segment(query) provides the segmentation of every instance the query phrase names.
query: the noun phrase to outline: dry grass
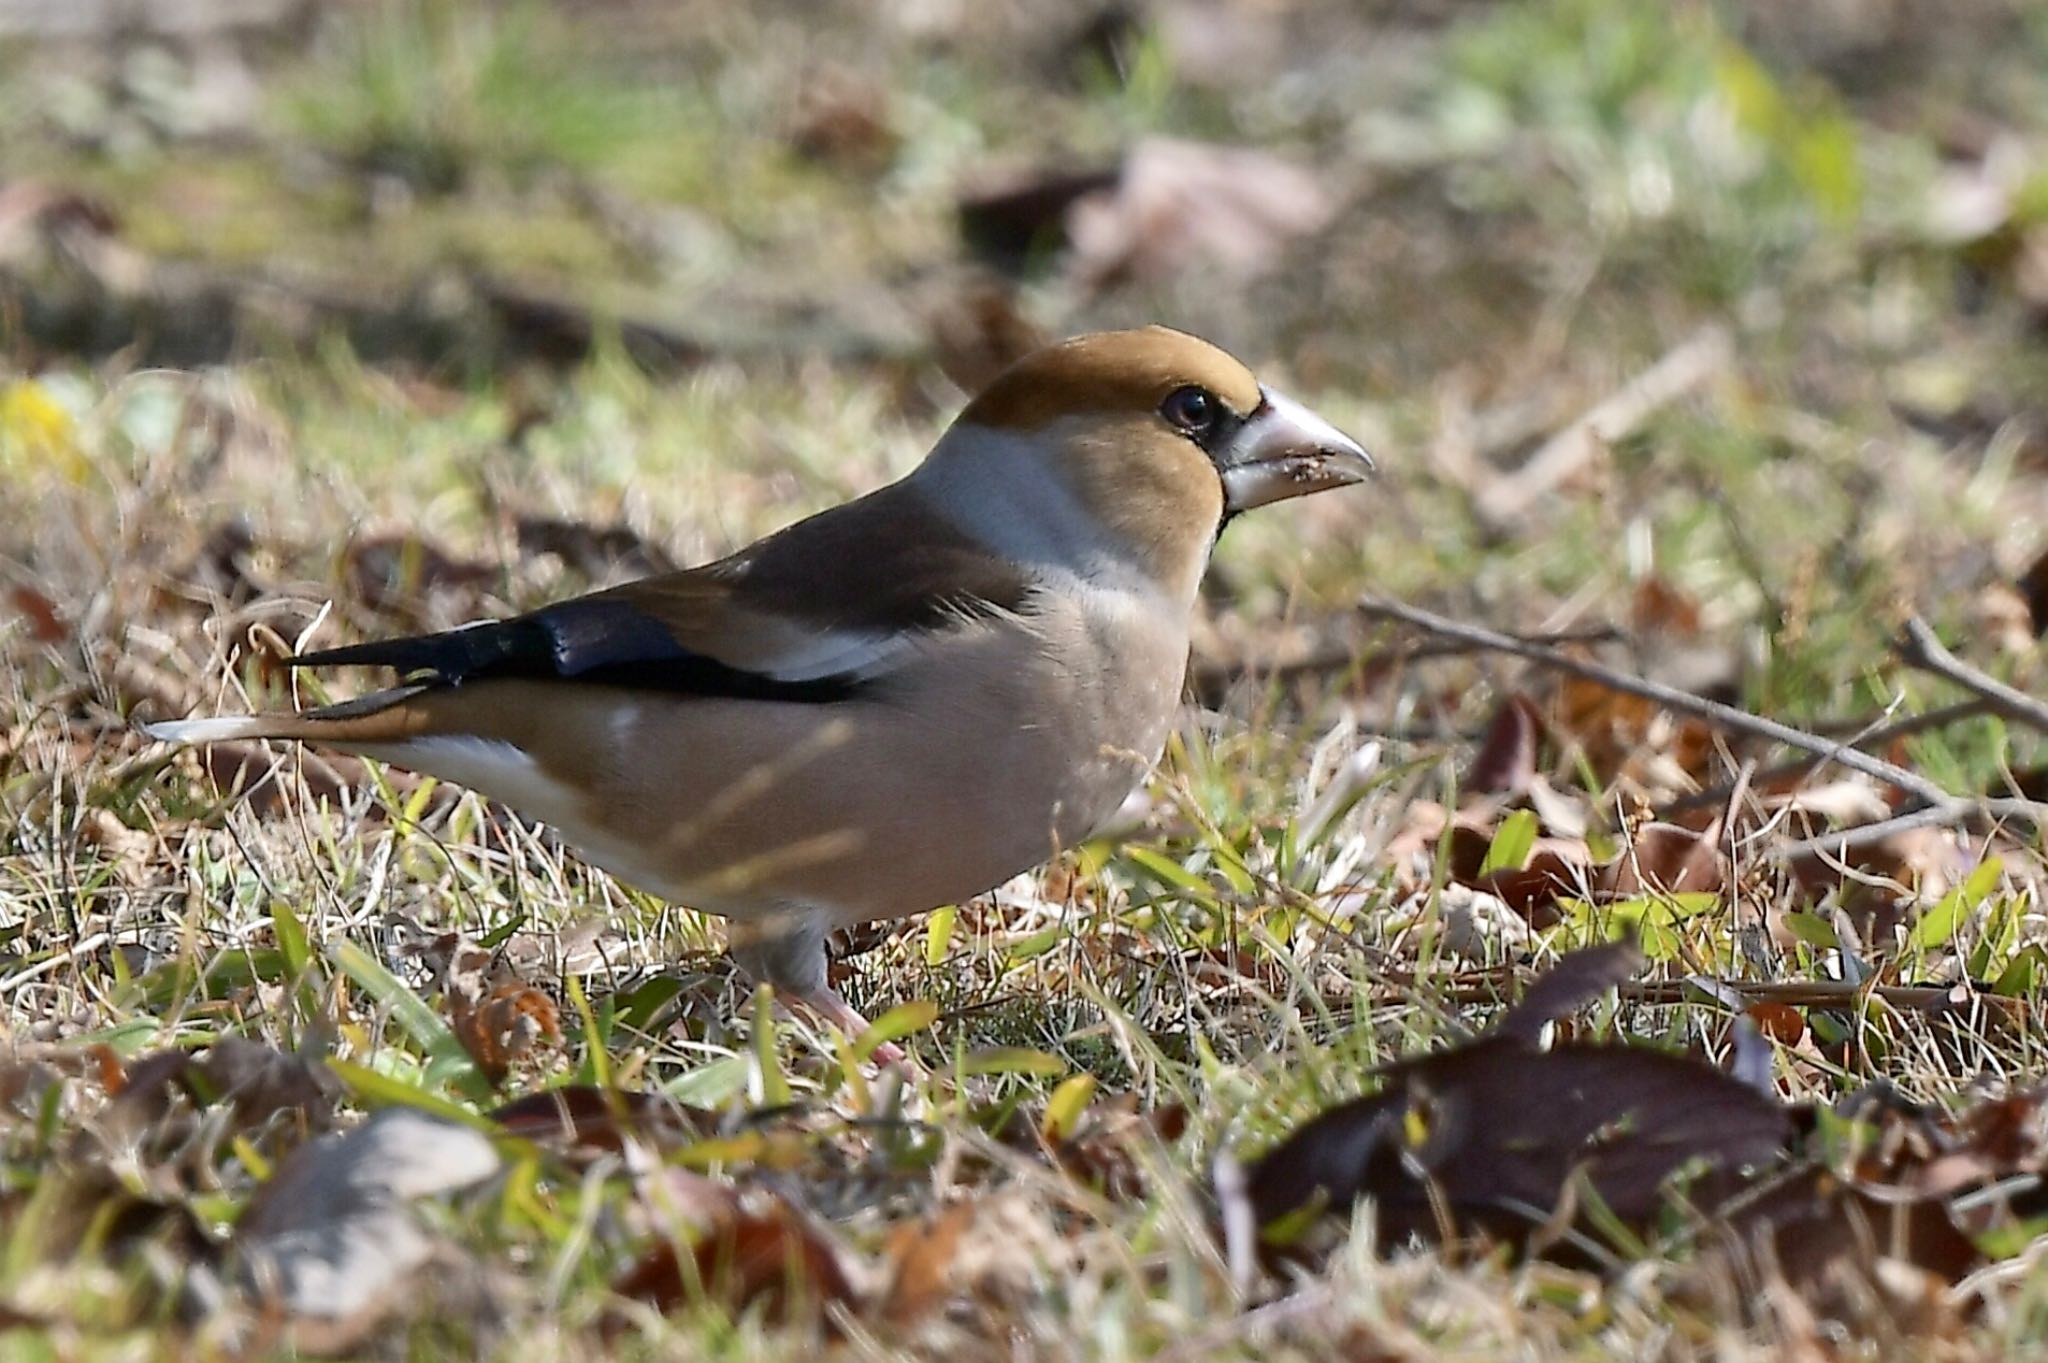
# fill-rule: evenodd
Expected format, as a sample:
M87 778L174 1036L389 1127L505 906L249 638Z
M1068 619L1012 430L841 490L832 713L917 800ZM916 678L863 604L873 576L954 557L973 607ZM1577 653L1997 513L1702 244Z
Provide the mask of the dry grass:
M612 1151L499 1135L497 1175L424 1207L439 1248L398 1320L345 1347L379 1357L891 1357L2028 1357L2048 1336L2034 1224L1916 1317L1740 1291L1681 1254L1599 1271L1351 1236L1311 1271L1234 1274L1214 1216L1216 1158L1256 1154L1394 1056L1454 1043L1487 1022L1494 967L1537 968L1612 927L1606 907L1535 928L1471 891L1428 807L1468 810L1484 846L1505 812L1458 788L1506 694L1527 692L1549 725L1536 757L1600 863L1653 808L1774 754L1635 714L1488 655L1429 656L1349 607L1368 588L1529 632L1618 626L1602 657L1817 728L1957 698L1891 656L1898 620L1917 609L1972 661L2040 695L2044 660L2019 580L2045 546L2047 31L2026 6L1844 5L1839 29L1760 7L1496 6L1439 17L1429 5L1219 4L1238 61L1210 59L1181 16L1082 42L1082 15L1003 5L970 23L947 6L832 7L816 22L720 7L507 8L420 2L317 10L311 25L221 38L257 91L227 129L192 130L203 45L12 39L1 162L0 464L0 926L0 1011L16 1057L0 1079L0 1343L11 1358L149 1358L281 1353L276 1319L216 1305L248 1205L308 1135L398 1102L470 1114L569 1083L663 1094L702 1113ZM1199 636L1200 687L1132 829L973 904L848 944L846 990L872 1014L899 1003L931 1078L902 1088L848 1068L835 1040L765 1016L720 962L716 923L625 889L496 807L402 774L290 751L165 754L130 732L129 717L280 701L288 646L509 612L665 561L694 563L907 469L941 428L984 333L1160 319L1207 331L1262 362L1382 454L1383 486L1247 520L1224 540ZM2037 835L1938 830L1841 874L1791 875L1758 809L1723 894L1663 923L1654 979L1826 980L1854 967L1805 931L1818 922L1890 984L1997 982L2019 1016L1809 1007L1773 1070L1785 1098L1826 1103L1877 1080L1942 1106L2042 1076L2036 1013L2048 966ZM1314 167L1333 192L1330 220L1252 279L1185 265L1103 285L1056 256L961 339L984 285L955 242L954 193L1017 162L1084 166L1156 132L1268 147ZM240 1127L202 1080L136 1127L109 1094L142 1057L240 1036L342 1069L334 1096ZM1488 521L1477 504L1538 444L1707 327L1727 328L1729 354L1523 509ZM1962 794L2039 793L2040 736L1983 716L1909 739L1886 754ZM776 1271L634 1301L628 1275L735 1224L766 1238ZM1601 1007L1581 1031L1723 1055L1729 1010L1700 998ZM526 987L556 1028L512 1029L495 1085L459 1043L459 1002ZM595 338L521 324L479 279L594 305ZM492 950L481 981L449 969L450 933Z

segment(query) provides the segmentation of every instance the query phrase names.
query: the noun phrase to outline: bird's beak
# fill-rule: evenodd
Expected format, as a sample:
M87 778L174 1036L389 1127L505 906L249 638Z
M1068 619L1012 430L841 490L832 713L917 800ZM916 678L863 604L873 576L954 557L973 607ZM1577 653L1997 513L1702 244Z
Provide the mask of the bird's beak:
M1375 470L1371 458L1361 446L1302 405L1273 390L1261 388L1262 401L1219 454L1218 465L1224 489L1226 512L1235 513L1280 500L1361 482Z

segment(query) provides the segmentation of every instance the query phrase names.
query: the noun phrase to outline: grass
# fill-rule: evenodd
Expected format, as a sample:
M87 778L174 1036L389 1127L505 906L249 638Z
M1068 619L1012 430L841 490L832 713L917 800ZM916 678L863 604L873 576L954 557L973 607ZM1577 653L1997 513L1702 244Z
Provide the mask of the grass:
M15 1057L0 1084L0 1293L9 1357L110 1359L282 1353L248 1317L189 1318L192 1281L324 1113L233 1128L221 1103L180 1096L157 1127L123 1136L106 1080L143 1056L246 1036L339 1068L339 1124L397 1101L465 1116L568 1083L662 1092L716 1116L628 1157L496 1136L501 1173L425 1206L444 1256L409 1317L350 1347L372 1356L556 1358L853 1354L1086 1357L1777 1357L1818 1337L1782 1308L1739 1319L1684 1255L1610 1274L1352 1238L1309 1274L1234 1279L1211 1221L1217 1156L1256 1154L1394 1057L1459 1041L1490 1017L1456 992L1494 965L1538 966L1611 925L1591 913L1538 932L1453 931L1461 897L1439 842L1390 851L1428 801L1457 808L1476 739L1508 690L1528 690L1556 723L1541 760L1603 837L1726 763L1687 768L1673 736L1569 721L1549 682L1484 656L1385 661L1389 636L1348 609L1368 589L1529 631L1617 623L1644 670L1723 686L1757 711L1812 725L1957 698L1890 658L1898 619L1918 609L1975 662L2039 695L2043 653L2012 582L2043 549L2043 311L2023 264L2040 239L2048 30L2020 8L1974 4L1935 41L1840 47L1742 6L1500 5L1441 21L1401 5L1371 25L1339 3L1273 6L1278 72L1202 80L1168 24L1146 28L1121 81L1059 23L1008 12L922 35L831 5L812 23L712 6L623 6L602 25L557 7L416 1L323 13L311 35L250 45L256 103L229 134L182 132L198 66L175 43L145 44L171 78L139 89L120 61L59 65L29 39L2 50L0 175L104 201L151 268L319 277L367 297L420 297L472 269L688 319L730 343L682 368L645 367L600 313L594 344L564 365L481 344L403 362L351 346L342 320L274 332L244 317L218 362L55 345L27 306L76 282L60 258L0 257L0 495L36 513L0 519L0 895L0 1001ZM963 181L1015 162L1089 166L1150 131L1275 146L1344 188L1338 221L1248 283L1192 274L1085 292L1053 264L1016 288L1015 306L1054 332L1160 318L1216 334L1371 445L1389 474L1375 489L1249 517L1222 541L1196 655L1227 680L1180 725L1136 828L947 915L889 925L847 959L845 988L872 1016L900 1003L932 1079L897 1093L806 1027L767 1017L719 961L717 923L626 889L480 799L394 773L264 753L235 796L230 773L145 749L127 716L281 700L277 640L432 627L528 607L631 570L519 549L521 516L628 529L676 562L698 562L909 469L958 403L927 316L960 286L951 197ZM1871 895L1898 921L1857 948L1896 981L2004 980L2033 1009L2046 986L2038 842L2011 830L1978 880L1985 839L1935 838ZM661 1202L685 1173L795 1207L855 1280L828 1325L770 1293L682 1292L652 1308L617 1285L697 1222ZM1968 1034L1905 1010L1813 1011L1773 1069L1787 1099L1827 1102L1874 1080L1953 1108L1991 1079L2039 1080L2039 1044L2025 1027ZM1709 323L1731 330L1734 360L1602 450L1581 476L1502 526L1480 520L1473 499L1508 464ZM1825 978L1840 957L1743 925L1802 913L1832 932L1866 901L1755 867L1732 896L1668 924L1655 974ZM1846 1333L1844 1356L2025 1357L2048 1337L2048 1303L2021 1235L1950 1334ZM506 984L537 990L554 1018L493 1085L461 1046L441 936L488 944ZM1988 717L1917 737L1895 756L1957 791L1999 793L2043 762L2040 736ZM799 155L790 134L824 68L880 93L895 144L878 165ZM2003 221L1964 241L1930 225L1998 138L2025 168ZM921 1224L969 1206L938 1311L886 1310ZM1597 1008L1590 1030L1671 1047L1719 1047L1722 1008ZM1372 741L1382 757L1333 819L1307 816ZM1356 665L1284 681L1269 669L1335 643ZM399 535L395 590L365 568L365 540Z

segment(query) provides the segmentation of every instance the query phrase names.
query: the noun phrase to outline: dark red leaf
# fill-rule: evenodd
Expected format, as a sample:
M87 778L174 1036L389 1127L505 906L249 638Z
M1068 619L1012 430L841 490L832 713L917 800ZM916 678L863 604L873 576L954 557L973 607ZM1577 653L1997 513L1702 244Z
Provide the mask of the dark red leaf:
M69 628L59 614L54 602L33 588L24 585L14 587L9 594L12 604L29 621L29 638L40 643L59 643L69 636Z
M660 1147L698 1139L716 1127L716 1115L676 1103L658 1094L575 1085L533 1093L488 1113L507 1133L538 1142L605 1151L618 1151L627 1137Z
M706 1229L691 1251L692 1271L684 1271L673 1243L665 1240L646 1253L615 1285L615 1291L669 1312L701 1298L720 1304L736 1316L758 1302L771 1320L818 1314L828 1305L856 1301L857 1293L835 1250L788 1205L778 1200L744 1210L735 1196L728 1210Z
M1601 869L1599 889L1612 898L1631 898L1645 894L1724 893L1727 889L1728 865L1718 846L1718 826L1704 833L1665 823L1647 823L1636 827L1620 858Z
M1508 694L1490 721L1461 787L1467 794L1498 793L1517 795L1527 791L1536 777L1541 720L1532 702L1519 691Z
M1511 1038L1491 1038L1442 1054L1402 1063L1383 1073L1388 1085L1378 1094L1332 1110L1304 1126L1251 1168L1248 1190L1261 1223L1271 1222L1320 1197L1337 1209L1369 1196L1389 1240L1439 1234L1434 1200L1447 1209L1457 1227L1525 1239L1561 1204L1574 1180L1583 1177L1611 1211L1627 1224L1646 1225L1664 1204L1672 1177L1689 1166L1708 1171L1710 1183L1730 1187L1743 1169L1779 1159L1795 1132L1788 1110L1698 1060L1639 1048L1571 1042L1540 1053Z

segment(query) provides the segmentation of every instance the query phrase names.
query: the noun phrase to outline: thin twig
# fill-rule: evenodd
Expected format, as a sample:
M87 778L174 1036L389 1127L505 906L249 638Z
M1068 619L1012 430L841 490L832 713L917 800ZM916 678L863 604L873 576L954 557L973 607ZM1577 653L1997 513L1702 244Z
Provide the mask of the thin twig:
M1874 996L1890 1006L1908 1010L1928 1010L1959 1001L1954 986L1926 985L1884 985L1828 980L1783 980L1779 981L1724 979L1696 980L1628 980L1615 985L1620 1000L1648 1006L1673 1006L1696 1001L1719 989L1753 1002L1771 1002L1800 1007L1839 1008L1853 1006L1865 995ZM1515 983L1512 970L1502 972L1496 981L1455 984L1448 988L1428 987L1433 1002L1454 1006L1507 1002L1505 987ZM1968 989L1961 997L2008 1009L2017 1007L2021 1001ZM1385 978L1398 985L1404 983L1395 972ZM1375 1004L1409 1001L1404 999L1375 999Z
M1881 748L1901 739L1993 712L1992 705L1980 698L1953 704L1888 723L1873 718L1860 721L1836 721L1814 727L1817 733L1841 733L1844 746L1859 748ZM1752 788L1768 791L1778 783L1807 775L1825 765L1829 758L1815 753L1758 770L1751 779ZM1657 818L1666 819L1696 809L1725 803L1734 789L1734 782L1726 782L1675 799L1659 808Z
M1475 500L1475 512L1485 525L1498 529L1572 475L1606 445L1631 433L1654 413L1728 367L1733 354L1732 339L1725 328L1712 324L1698 331L1544 443L1529 459L1485 488Z
M1406 623L1438 635L1518 657L1561 672L1580 677L1700 719L1724 731L1760 737L1816 755L1817 764L1831 762L1875 778L1922 801L1925 806L1876 823L1841 830L1773 849L1771 856L1782 861L1810 854L1833 854L1914 828L2029 819L2039 828L2048 827L2048 804L2022 799L1978 799L1954 796L1929 779L1849 746L1851 740L1830 739L1675 688L1491 630L1455 621L1399 602L1367 598L1359 607L1363 613Z
M1889 711L1874 715L1834 718L1816 721L1811 725L1813 732L1830 737L1846 737L1853 746L1863 747L1893 741L1994 712L1993 707L1980 697L1956 702L1901 719L1891 720Z
M1298 678L1338 672L1366 672L1381 664L1396 661L1458 656L1486 650L1482 645L1466 640L1442 639L1407 648L1363 651L1356 643L1327 644L1299 657L1262 666L1255 660L1203 663L1194 668L1191 682L1198 695L1213 695L1242 678L1256 676L1269 683L1285 683ZM1625 642L1629 636L1616 626L1601 625L1510 636L1527 642L1551 646L1572 644L1591 645Z
M2032 820L2038 828L2048 825L2048 804L2018 798L1973 800L1955 799L1909 811L1879 821L1830 832L1775 848L1773 856L1785 862L1811 855L1838 857L1848 849L1880 842L1896 834L1922 828L1970 824L1981 825L2021 819Z
M103 946L110 940L110 934L103 931L82 939L44 958L0 979L0 997L12 994L23 985Z
M1361 603L1360 609L1371 615L1400 621L1444 637L1466 641L1485 649L1507 653L1695 717L1725 731L1760 737L1814 754L1877 779L1935 806L1952 803L1955 797L1929 779L1830 739L1676 688L1478 626L1461 623L1403 603L1372 599Z
M2042 732L2048 732L2048 704L1990 676L1957 658L1950 653L1923 619L1916 615L1906 621L1897 652L1902 661L1915 668L1941 677L1963 687L2000 715Z

